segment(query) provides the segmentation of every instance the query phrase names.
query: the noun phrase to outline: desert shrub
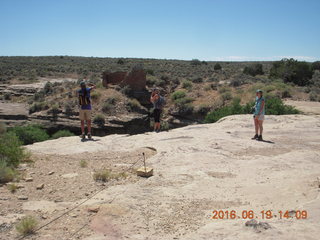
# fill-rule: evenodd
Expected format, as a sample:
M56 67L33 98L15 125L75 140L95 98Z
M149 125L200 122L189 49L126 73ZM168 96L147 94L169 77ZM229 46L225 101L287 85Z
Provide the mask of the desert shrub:
M182 83L182 87L189 90L192 89L192 82L188 80L183 80Z
M12 132L8 132L0 135L0 159L1 161L5 161L7 166L10 167L17 167L20 162L20 161L24 159L26 155L21 147L21 143L16 135Z
M316 101L320 100L318 97L318 95L314 92L310 92L309 96L309 100L312 101Z
M0 135L6 133L7 129L6 125L4 123L0 122Z
M300 62L296 60L292 59L283 59L283 60L275 62L274 62L272 67L270 71L270 77L275 78L280 78L285 82L291 82L295 84L300 86L304 86L309 84L313 73L310 64L305 62Z
M286 88L288 89L284 89L281 93L281 97L284 98L290 98L291 97L291 93L290 89Z
M237 87L241 86L243 83L243 81L239 79L232 79L230 82L230 86Z
M69 101L65 103L64 107L64 111L67 116L71 116L73 114L75 105L74 105L72 101Z
M165 85L165 81L157 78L158 77L156 77L152 75L148 75L147 77L146 84L149 86L163 86Z
M221 95L222 94L226 92L230 92L232 90L228 87L222 87L218 89L218 91Z
M49 107L47 103L45 102L36 102L32 104L29 109L29 113L32 114L32 113L41 111L49 109Z
M41 127L37 125L28 125L26 126L17 126L10 129L9 130L9 131L14 133L24 145L31 144L38 142L44 141L49 139L49 136L45 130Z
M245 105L244 106L240 105L240 99L238 98L234 98L231 105L224 106L216 110L210 112L206 115L205 120L206 123L213 123L226 116L237 114L251 114L252 112L252 108L255 104L252 102L250 102ZM266 110L266 114L271 115L295 114L299 113L299 111L293 107L285 105L281 99L276 97L268 98L266 96L266 104L265 108Z
M266 96L266 107L265 105L266 114L271 115L275 115L294 114L298 114L299 112L298 110L291 106L285 105L281 99L276 97L267 98Z
M4 96L4 100L11 100L11 93L5 93Z
M98 171L94 173L93 177L95 181L100 181L105 182L109 181L113 179L125 178L126 176L126 174L124 173L112 173L112 171L108 169L101 169L103 170L98 170Z
M317 62L313 62L311 66L312 70L312 71L319 70L320 70L320 61L315 61Z
M122 65L125 63L123 59L119 59L117 62L117 64Z
M10 167L7 165L7 161L3 159L0 159L0 183L5 183L10 182L14 180L17 174L13 168L14 167Z
M129 99L129 101L127 103L127 109L130 111L140 111L142 107L140 103L137 99Z
M101 97L101 93L99 91L95 91L91 93L90 92L91 99L95 101L99 99Z
M184 105L190 103L194 101L194 99L190 97L181 97L183 98L179 98L174 101L176 105Z
M27 217L23 217L20 222L16 225L16 229L19 234L25 236L35 233L36 228L38 223L37 224L37 220L34 217L30 216L25 216Z
M53 93L53 84L51 82L47 82L44 87L43 91L45 95L49 95L49 94Z
M221 99L224 101L231 100L232 98L232 93L230 92L225 92L221 94Z
M169 123L165 121L161 121L161 130L166 131L167 131L171 128L170 127Z
M218 63L217 62L214 66L214 70L221 70L222 68L220 64Z
M263 68L262 64L258 63L259 64L255 64L248 66L246 66L243 71L244 74L251 75L251 76L262 75L264 74L263 69Z
M107 113L111 111L113 109L114 105L113 105L108 102L104 102L102 106L102 112Z
M199 105L196 109L196 112L201 115L204 116L210 111L211 107L205 104L203 104Z
M80 161L80 167L82 168L86 168L88 164L86 160L82 159Z
M184 91L178 90L179 91L175 91L175 92L171 94L171 98L172 100L176 100L182 98L183 98L187 95L186 94Z
M34 94L33 99L38 102L41 102L45 100L45 94L43 90L41 91L40 91Z
M74 134L68 130L61 130L57 131L57 132L53 134L51 138L54 139L56 139L62 137L67 137L74 136Z
M192 59L190 63L191 65L196 66L197 65L201 65L201 61L197 59Z
M194 110L194 106L190 103L179 103L178 106L178 110L179 114L184 115L190 115L192 114Z
M98 114L94 117L93 122L94 123L101 127L102 125L103 127L105 123L105 119L104 115L100 114Z
M154 76L155 74L154 75L154 70L150 69L147 69L146 72L146 74Z
M12 193L15 193L18 188L18 186L16 184L12 183L8 185L7 186L8 190Z
M106 102L110 104L114 104L113 105L117 103L119 100L119 98L115 96L110 96L112 97L108 97L105 102Z
M200 77L199 77L192 79L192 82L195 83L202 83L203 81L204 80Z

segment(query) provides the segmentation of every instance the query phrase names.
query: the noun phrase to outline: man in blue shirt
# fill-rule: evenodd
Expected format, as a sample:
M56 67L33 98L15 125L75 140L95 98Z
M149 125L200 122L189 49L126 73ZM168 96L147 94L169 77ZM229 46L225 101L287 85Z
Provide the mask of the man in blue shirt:
M96 85L91 85L91 87L86 87L86 85L85 81L80 82L81 89L77 91L78 95L80 111L79 109L79 117L81 121L81 132L82 130L81 138L85 140L85 121L87 122L88 134L88 138L90 139L92 138L91 131L91 109L92 111L91 103L91 99L90 94L91 90L95 89Z
M255 139L261 141L263 140L262 136L263 130L263 124L265 113L265 100L263 96L263 91L261 90L257 90L256 92L256 96L254 110L254 114L253 119L254 117L255 131L255 136L251 139ZM260 131L260 135L259 133Z

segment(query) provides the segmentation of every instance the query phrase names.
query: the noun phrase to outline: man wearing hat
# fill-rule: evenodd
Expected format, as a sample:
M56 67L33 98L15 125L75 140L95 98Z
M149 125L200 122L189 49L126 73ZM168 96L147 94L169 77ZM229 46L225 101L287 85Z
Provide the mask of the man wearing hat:
M88 132L87 137L88 135L88 139L92 139L91 130L91 108L92 110L91 103L91 99L90 94L91 90L95 89L96 86L92 84L88 87L86 86L86 82L82 81L80 84L81 89L77 91L78 95L80 111L79 109L79 117L81 121L81 132L82 130L81 138L85 140L85 121L87 122L87 126Z
M253 119L254 117L255 132L255 136L251 139L255 139L261 141L263 140L262 136L263 130L263 124L265 113L265 100L263 96L263 91L259 89L256 92L256 96L254 110L254 114Z

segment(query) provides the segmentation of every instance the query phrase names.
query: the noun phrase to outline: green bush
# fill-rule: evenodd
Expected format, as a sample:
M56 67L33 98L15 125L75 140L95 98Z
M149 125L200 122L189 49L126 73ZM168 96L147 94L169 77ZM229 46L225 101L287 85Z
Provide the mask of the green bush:
M127 103L127 109L130 111L140 111L142 107L140 103L137 99L129 99L129 101Z
M238 98L234 98L232 104L231 104L210 112L205 118L205 122L208 123L213 123L224 117L231 115L240 114L248 114L252 113L252 108L255 104L252 102L248 103L244 106L240 105L240 99ZM268 115L278 115L291 114L295 114L299 113L299 111L293 107L285 105L281 99L276 97L268 98L266 96L266 105L265 107L267 116Z
M221 97L223 101L231 100L232 99L232 95L231 92L223 92L225 93L221 94Z
M312 101L318 101L318 95L314 92L310 92L309 96L309 100Z
M246 66L243 71L244 74L251 75L251 76L262 75L264 74L263 69L263 68L262 64L258 63L259 64L255 64L248 66Z
M188 80L183 80L182 83L182 87L186 89L191 90L192 88L192 82Z
M214 70L221 70L222 68L220 64L218 63L217 62L214 66Z
M5 93L4 96L4 100L11 100L11 93Z
M9 131L14 133L24 145L31 144L38 142L44 141L49 139L49 136L46 131L39 126L37 125L30 125L26 126L19 126L9 129Z
M186 94L184 91L178 90L180 91L175 91L175 92L171 94L171 99L174 100L181 99L179 98L183 98L187 95Z
M102 106L102 112L107 113L111 111L113 109L114 105L112 105L112 104L108 102L104 102Z
M7 165L7 161L3 159L0 159L0 183L5 183L10 182L14 180L17 174L12 167L8 167Z
M41 111L49 109L49 107L47 103L45 102L36 102L34 103L33 103L29 109L29 113L32 114L32 113Z
M294 114L298 114L299 112L298 110L291 106L285 105L281 99L276 97L269 98L269 100L266 96L266 104L265 108L267 116L268 115L277 115Z
M101 127L104 126L105 122L105 118L104 115L98 114L94 117L93 122L94 123Z
M313 71L318 70L320 71L320 61L315 61L317 62L313 62L311 66L311 67Z
M280 78L285 82L291 82L295 84L300 86L304 86L309 84L312 77L313 72L309 63L304 62L300 62L291 58L292 59L284 59L280 61L274 62L272 67L270 71L270 77L275 78Z
M201 61L197 59L192 59L190 64L196 66L197 65L201 65Z
M17 167L20 162L20 161L24 159L26 155L21 147L21 143L16 135L12 132L8 132L0 135L0 160L5 161L7 166L10 167Z
M67 130L61 130L57 131L57 132L53 134L51 138L54 139L56 139L62 137L68 137L73 136L75 135L71 132Z
M101 97L101 93L97 91L95 91L90 94L92 100L96 101L97 100Z
M44 94L48 95L52 93L53 93L53 86L51 82L47 82L45 85L43 90Z
M117 64L122 65L125 63L123 59L119 59L117 62Z

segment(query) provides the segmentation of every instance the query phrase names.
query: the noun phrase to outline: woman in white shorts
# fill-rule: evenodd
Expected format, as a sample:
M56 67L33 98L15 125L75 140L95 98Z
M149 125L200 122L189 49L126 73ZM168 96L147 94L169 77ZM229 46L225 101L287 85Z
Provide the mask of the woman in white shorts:
M263 124L265 113L265 100L263 96L263 91L261 90L257 90L256 92L256 96L254 110L254 114L253 119L254 117L255 132L255 136L251 139L255 139L261 141L263 140L262 136L263 130Z

